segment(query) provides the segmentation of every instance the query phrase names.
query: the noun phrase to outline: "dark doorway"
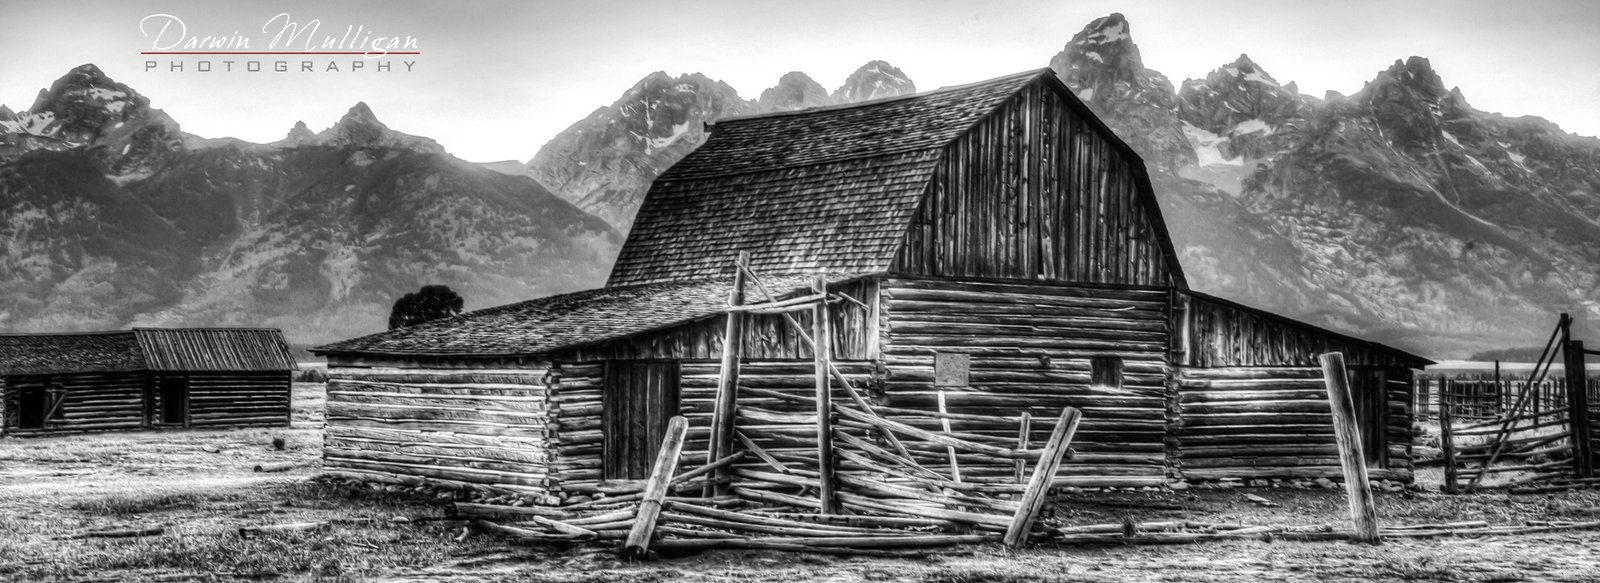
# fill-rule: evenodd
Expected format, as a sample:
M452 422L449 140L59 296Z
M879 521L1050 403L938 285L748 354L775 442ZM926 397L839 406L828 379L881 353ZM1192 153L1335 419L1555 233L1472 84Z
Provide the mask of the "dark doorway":
M1365 460L1368 468L1382 468L1387 466L1387 376L1385 370L1353 369L1348 370L1352 400L1355 406L1357 421Z
M188 417L188 384L186 379L161 379L159 387L160 410L159 415L160 423L168 425L187 425Z
M606 363L602 401L603 443L603 479L630 480L647 478L664 437L667 424L671 417L679 414L679 367L677 362L613 361Z
M48 415L51 402L49 395L44 387L24 387L19 390L19 429L34 429L43 428Z

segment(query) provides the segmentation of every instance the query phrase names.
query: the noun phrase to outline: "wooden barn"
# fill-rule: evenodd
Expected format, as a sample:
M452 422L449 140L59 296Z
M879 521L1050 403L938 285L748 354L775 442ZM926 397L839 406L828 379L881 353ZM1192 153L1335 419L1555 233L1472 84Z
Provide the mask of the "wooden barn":
M655 180L605 287L508 305L320 347L330 366L325 468L332 473L369 480L500 486L557 500L646 476L670 416L690 420L684 467L721 458L731 448L759 452L751 467L818 464L818 402L854 400L903 425L1020 450L1043 443L1064 406L1082 410L1071 459L1054 477L1057 485L1143 487L1187 479L1340 476L1328 399L1315 358L1320 352L1343 351L1349 363L1372 477L1410 480L1411 375L1424 358L1188 290L1142 161L1047 69L932 92L853 105L731 119L716 123L707 142ZM918 462L969 483L1021 482L1022 461L907 442ZM861 418L837 418L841 440L872 436ZM713 435L713 415L732 418L733 433ZM811 350L811 337L827 338L822 356ZM822 360L834 379L818 390ZM792 309L820 298L825 310Z
M3 383L3 434L21 436L109 430L288 425L290 412L291 377L297 366L281 332L275 329L181 329L137 328L123 331L45 334L0 334L0 379Z

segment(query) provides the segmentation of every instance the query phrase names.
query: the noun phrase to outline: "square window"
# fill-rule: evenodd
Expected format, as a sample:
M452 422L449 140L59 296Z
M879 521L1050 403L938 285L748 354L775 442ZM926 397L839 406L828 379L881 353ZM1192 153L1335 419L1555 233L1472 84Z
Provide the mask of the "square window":
M965 353L936 353L934 365L935 371L935 387L968 387L969 381L970 355Z
M1096 357L1091 360L1091 386L1100 387L1121 388L1123 380L1122 370L1123 364L1121 357L1111 356L1107 357Z

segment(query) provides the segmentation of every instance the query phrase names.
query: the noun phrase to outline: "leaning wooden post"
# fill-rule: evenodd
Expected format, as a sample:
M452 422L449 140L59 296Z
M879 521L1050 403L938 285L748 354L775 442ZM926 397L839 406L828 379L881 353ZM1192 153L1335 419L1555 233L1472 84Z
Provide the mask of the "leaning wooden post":
M1369 481L1353 399L1350 390L1343 353L1326 353L1319 356L1332 410L1338 449L1355 529L1355 540L1375 544L1379 542L1377 513Z
M1445 479L1442 490L1447 493L1453 494L1458 492L1456 456L1452 426L1450 407L1442 390L1438 396L1439 405L1438 414L1441 431L1441 449L1443 457Z
M737 389L742 348L742 331L745 314L731 310L727 315L723 341L721 365L713 411L711 439L709 443L708 460L719 460L730 454L733 447ZM744 305L746 272L750 257L748 251L740 251L737 257L733 285L729 299L730 306ZM726 495L731 488L730 468L724 467L716 470L713 491L717 495Z
M1564 345L1565 354L1564 365L1567 388L1575 473L1580 478L1592 478L1594 473L1592 445L1590 439L1591 432L1589 425L1587 385L1583 341L1569 340Z
M1023 410L1019 425L1017 450L1027 450L1030 444L1031 430L1031 416L1029 412ZM1015 460L1015 481L1019 484L1024 483L1025 475L1025 462L1022 460Z
M830 354L832 336L829 327L829 315L826 298L817 301L813 309L813 348L815 367L815 397L817 417L817 441L820 509L822 514L838 514L839 506L835 496L835 482L832 440ZM816 275L813 280L813 290L816 294L826 296L826 276Z
M937 409L941 416L940 420L944 433L948 435L952 433L950 421L947 415L946 399L944 390L940 389L937 394ZM956 450L953 446L947 446L947 453L952 479L953 481L958 483L962 481Z
M1063 411L1053 432L1042 453L1003 540L1007 546L1016 547L1026 541L1036 518L1045 501L1047 493L1060 466L1063 456L1067 451L1081 419L1081 411L1067 406Z
M651 474L646 484L638 511L623 550L624 556L630 558L643 558L648 549L664 500L677 467L688 424L683 416L675 416L670 421Z

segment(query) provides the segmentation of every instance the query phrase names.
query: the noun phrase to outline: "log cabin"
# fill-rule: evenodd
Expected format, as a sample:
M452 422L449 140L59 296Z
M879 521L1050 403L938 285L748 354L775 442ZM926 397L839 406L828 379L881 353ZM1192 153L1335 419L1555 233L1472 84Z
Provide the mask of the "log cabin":
M285 426L289 424L292 375L298 366L279 329L196 328L136 328L122 331L42 334L0 334L0 401L3 405L0 428L5 435L32 436L94 431L255 426Z
M1334 430L1315 355L1336 350L1347 355L1372 477L1411 479L1411 372L1430 363L1419 356L1188 289L1142 160L1047 69L898 98L719 121L707 142L655 179L605 287L497 307L312 349L330 360L325 470L355 479L510 489L557 501L646 476L670 416L689 419L684 464L711 461L719 381L735 385L737 447L760 451L764 464L817 463L817 414L809 398L815 383L811 312L741 311L747 303L774 306L827 295L827 351L840 383L859 387L879 412L903 424L994 444L1040 445L1052 430L1046 421L1072 406L1083 412L1072 459L1055 477L1056 486L1151 486L1187 479L1340 477ZM961 480L1019 481L1020 463L922 445L910 452L929 467L959 466Z

